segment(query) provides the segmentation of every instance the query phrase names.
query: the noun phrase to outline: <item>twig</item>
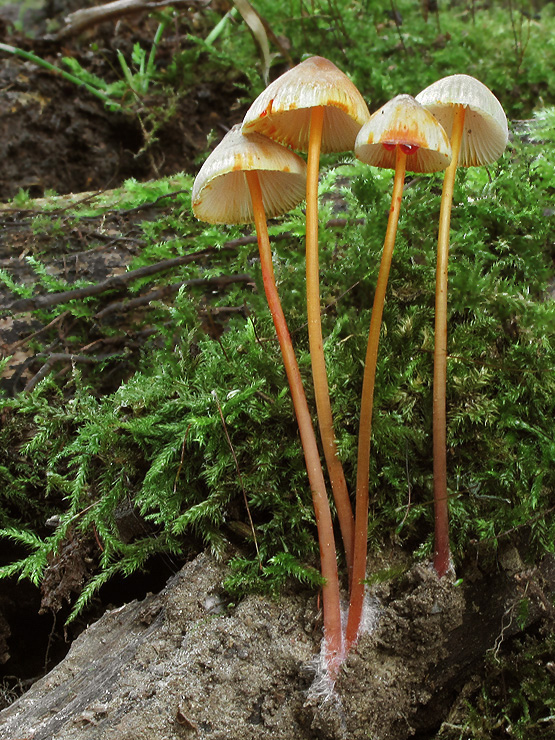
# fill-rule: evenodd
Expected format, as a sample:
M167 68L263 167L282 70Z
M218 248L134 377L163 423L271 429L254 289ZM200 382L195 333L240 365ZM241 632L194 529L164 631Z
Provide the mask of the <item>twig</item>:
M115 0L104 5L88 8L80 9L70 14L64 19L66 24L54 37L58 41L78 34L90 27L128 15L135 14L140 12L156 10L170 5L174 7L184 5L188 8L192 6L202 7L208 4L208 0L159 0L155 1L143 0Z
M205 279L198 278L172 284L150 292L142 296L132 299L115 302L98 312L94 317L96 319L101 319L110 314L120 311L128 311L147 304L178 292L183 287L209 286L221 288L234 283L243 283L254 285L253 277L245 274L244 275L226 276L222 276Z
M173 494L175 495L177 488L177 486L181 471L183 467L187 439L191 427L191 423L188 424L183 440L181 452L181 457L177 472L175 477L173 489Z
M41 308L49 307L77 299L78 300L100 294L108 291L126 288L127 284L135 280L172 269L176 267L211 255L220 250L212 247L198 252L169 259L133 270L123 274L110 277L103 281L82 288L39 296L31 298L19 299L6 306L4 310L19 313Z
M234 460L234 463L241 487L245 504L250 526L252 531L255 548L257 555L260 570L262 570L262 566L259 549L254 526L243 481L236 454L233 447L227 428L223 413L216 390L212 390L212 395L215 400L221 420L227 442Z
M63 353L53 353L49 354L43 353L39 353L32 359L44 357L48 357L46 361L39 371L28 381L24 388L24 392L30 392L48 373L57 362L66 362L88 364L96 364L112 357L120 355L118 353L102 356L92 356Z
M404 516L398 528L399 532L401 530L409 514L411 506L412 491L412 487L410 479L409 460L408 449L408 445L406 451L406 471L408 494L408 498Z
M469 540L470 544L476 545L480 543L495 541L503 537L505 537L521 529L530 525L543 518L547 515L555 511L555 505L545 510L541 511L535 516L525 522L523 522L495 535L480 540L474 539Z
M401 21L399 12L395 4L394 0L390 0L391 11L397 32L401 45L405 54L408 54L407 49L405 44L403 38L400 26L402 21Z
M9 345L5 350L7 354L11 354L17 349L28 342L32 339L38 336L47 330L51 328L57 323L62 321L71 313L67 310L60 314L46 325L40 329L25 337L21 339L12 345Z

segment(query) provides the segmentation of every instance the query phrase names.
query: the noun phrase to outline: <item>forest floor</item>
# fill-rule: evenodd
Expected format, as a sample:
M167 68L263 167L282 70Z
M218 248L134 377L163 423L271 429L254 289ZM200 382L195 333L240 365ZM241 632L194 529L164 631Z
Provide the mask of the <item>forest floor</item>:
M234 83L217 80L210 84L203 80L189 95L180 97L174 115L151 137L145 118L149 110L165 106L165 98L145 94L135 115L105 109L103 101L71 82L33 63L3 53L0 58L0 152L3 165L0 175L0 201L5 202L23 189L32 197L42 196L49 189L61 194L115 188L129 177L146 180L183 171L193 173L198 169L197 160L205 150L209 133L214 130L222 133L243 117ZM70 56L88 67L88 71L111 83L123 74L115 67L114 58L116 49L128 54L136 43L150 49L157 24L143 13L98 25L76 38L57 39L53 34L30 38L26 33L14 31L13 26L3 20L17 14L17 5L0 6L0 34L4 42L31 52L52 63L62 56ZM166 39L159 48L156 62L161 66L168 63L181 40L177 36ZM28 11L27 22L35 32L44 31L48 19L38 11ZM58 19L79 5L67 1L57 14ZM99 51L92 57L89 48L92 37Z
M0 639L4 652L6 693L41 679L0 715L0 740L21 738L79 740L175 740L182 738L295 740L401 740L434 738L441 729L446 740L466 737L459 719L467 697L478 691L488 655L499 650L503 641L529 630L540 632L550 623L555 580L553 564L548 558L540 569L526 569L513 549L501 555L495 571L482 572L470 562L465 565L463 586L449 579L441 583L429 569L397 562L401 556L393 550L375 568L395 570L400 564L402 576L375 587L370 594L367 627L358 647L345 664L333 695L314 682L321 630L316 594L293 589L278 601L252 596L235 606L220 599L225 566L202 554L185 566L162 588L171 569L127 592L100 606L98 611L118 605L87 630L84 625L67 658L54 667L47 654L61 659L70 645L63 645L62 631L48 614L36 621L21 612L37 610L37 589L3 582L0 588ZM200 85L193 95L178 100L178 113L156 130L156 141L149 142L143 119L107 111L102 101L34 64L3 54L0 60L0 201L5 203L24 189L30 198L41 198L50 190L84 199L117 187L130 177L143 181L184 172L194 175L211 130L225 130L241 119L243 111L234 84ZM110 214L81 226L65 225L62 205L58 233L32 228L37 209L11 202L1 209L0 264L20 285L34 278L23 257L38 252L50 256L52 272L70 281L82 276L97 283L122 275L139 248L134 230L136 222L171 206L154 201L139 209L114 208ZM54 60L59 54L85 58L85 45L77 39L29 38L9 24L15 7L0 7L0 30L4 41ZM152 40L152 22L140 15L95 27L95 40L100 48L130 50L135 43ZM24 345L4 381L5 390L13 394L38 378ZM1 343L12 347L39 328L27 314L0 321ZM111 234L119 235L117 250L85 250L91 233L109 243ZM40 31L46 29L47 16L35 10L24 22ZM114 74L111 62L101 68L102 54L97 54L95 73L102 78ZM523 597L531 600L526 618L515 618ZM14 298L5 290L0 300L14 312ZM127 336L127 342L141 345L142 336ZM67 3L58 16L80 7ZM145 109L161 102L144 99ZM106 381L112 388L121 378L113 377ZM53 670L40 678L41 665ZM64 257L55 253L63 242ZM206 331L217 332L212 320ZM172 52L171 42L160 54ZM91 679L91 665L99 670Z

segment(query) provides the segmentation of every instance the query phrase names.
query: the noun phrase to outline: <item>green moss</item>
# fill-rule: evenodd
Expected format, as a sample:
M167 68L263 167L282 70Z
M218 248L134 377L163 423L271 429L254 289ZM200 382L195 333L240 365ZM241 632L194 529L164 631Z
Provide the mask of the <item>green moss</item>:
M133 211L142 247L130 268L210 248L211 260L193 261L170 273L144 277L130 288L132 293L198 277L251 273L258 290L238 286L209 297L209 307L244 306L247 317L230 318L217 342L201 331L198 308L207 301L204 288L181 290L172 301L158 302L147 317L157 333L125 367L122 383L103 391L104 376L125 363L125 353L105 358L91 369L75 367L59 385L50 375L31 392L0 401L3 420L0 474L5 487L0 506L2 532L28 550L28 557L5 565L0 575L22 574L38 583L48 560L76 530L93 537L99 546L93 575L74 606L79 611L109 577L143 568L155 552L185 557L192 549L208 547L220 557L234 546L240 550L230 587L276 590L290 577L313 584L317 550L311 499L278 347L265 301L253 243L231 249L225 244L250 230L200 225L189 212L191 176L178 176L150 183L127 182L122 189L70 205L66 215L75 221ZM470 543L482 542L491 552L500 537L523 536L531 558L553 549L555 526L552 496L555 485L555 446L552 433L555 414L555 305L549 296L555 223L550 213L555 173L549 165L555 158L550 111L542 111L522 142L516 136L504 157L493 168L460 171L456 186L451 245L449 318L448 461L453 550L457 565L468 555ZM419 558L429 555L432 539L431 392L436 234L441 181L439 176L411 178L407 183L385 307L376 388L371 467L370 547L378 549L390 538ZM339 215L345 220L340 228L321 228L323 327L339 447L350 487L354 489L361 378L372 302L389 204L391 177L345 157L327 158L321 180L322 224ZM275 242L276 276L312 404L304 299L303 214L301 206L269 227L272 235L288 235ZM66 310L74 323L66 341L80 347L93 330L114 337L119 326L100 325L95 317L103 299L94 296L37 312L45 325ZM64 289L67 284L49 274L39 256L31 260L42 292ZM126 540L118 523L121 507L131 507L142 527ZM54 512L62 518L55 533L45 529L44 522ZM243 488L257 538L237 534L249 526ZM55 337L55 327L35 340L38 351ZM234 453L227 442L214 393L219 400ZM141 313L125 331L142 328L147 320ZM18 290L6 274L0 276L10 290Z

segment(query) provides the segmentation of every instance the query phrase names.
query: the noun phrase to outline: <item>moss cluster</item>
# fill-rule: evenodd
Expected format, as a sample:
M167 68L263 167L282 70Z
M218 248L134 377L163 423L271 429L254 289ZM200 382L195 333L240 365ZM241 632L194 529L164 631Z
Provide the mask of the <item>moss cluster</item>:
M303 463L279 352L261 289L250 293L236 287L232 300L246 302L249 316L231 319L218 341L200 331L196 298L183 289L171 304L159 304L154 315L158 339L143 345L137 371L114 391L99 394L103 365L83 376L77 367L62 384L48 377L31 392L2 400L0 477L3 485L0 519L3 534L25 547L21 560L3 565L0 576L22 575L39 584L48 565L69 539L92 536L98 545L92 572L73 606L76 615L101 585L117 573L130 573L145 566L153 553L185 554L204 545L221 555L231 541L239 550L229 588L235 593L248 588L275 590L289 577L317 584L315 529ZM535 141L514 140L504 158L490 171L474 169L459 173L453 218L450 282L448 425L449 490L454 554L458 563L469 553L469 543L482 541L495 548L498 537L523 536L532 555L554 548L555 446L552 433L555 414L555 306L549 296L554 222L548 207L555 183L553 143L541 131L551 123L545 115L533 124ZM371 487L371 547L378 548L390 537L422 558L430 554L432 525L431 392L436 229L441 177L417 177L407 184L385 311L376 388ZM372 299L388 206L390 176L349 161L327 166L322 179L323 222L340 217L343 227L321 229L322 299L330 307L323 318L327 358L341 454L353 486L361 377ZM276 242L276 273L307 385L310 373L304 317L303 212L299 209L272 226L273 234L289 234ZM146 250L137 263L168 251L168 232L174 231L173 249L187 244L179 232L194 229L195 249L239 234L170 218L163 224L144 223ZM214 258L209 270L241 273L247 267L260 280L250 245ZM132 509L137 525L131 534L122 531L121 509ZM75 317L94 315L94 302L86 311L75 301ZM127 198L145 199L136 183L130 183ZM180 277L190 277L206 266L185 266ZM61 517L54 533L44 525L53 514ZM230 301L230 293L215 298L214 305ZM247 507L255 525L251 532Z

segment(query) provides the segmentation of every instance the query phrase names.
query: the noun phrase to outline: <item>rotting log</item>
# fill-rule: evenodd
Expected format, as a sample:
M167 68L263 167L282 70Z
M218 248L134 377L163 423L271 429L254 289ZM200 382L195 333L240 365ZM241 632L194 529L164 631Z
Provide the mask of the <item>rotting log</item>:
M501 558L498 570L485 575L476 568L466 572L462 585L438 578L431 569L416 565L399 581L380 586L374 595L375 617L372 630L363 635L341 672L337 685L341 702L325 702L309 689L312 676L305 669L317 650L320 631L314 593L295 593L276 601L252 595L228 611L220 586L227 569L203 554L180 570L161 593L108 612L77 639L66 659L0 715L0 739L30 738L37 740L127 740L131 737L147 737L151 740L220 737L235 740L257 737L263 740L313 740L351 740L371 735L376 740L407 740L414 733L437 729L470 674L481 669L487 652L499 648L501 642L552 619L552 597L555 592L555 559L548 556L538 568L526 569L516 558ZM527 610L518 610L525 599Z

